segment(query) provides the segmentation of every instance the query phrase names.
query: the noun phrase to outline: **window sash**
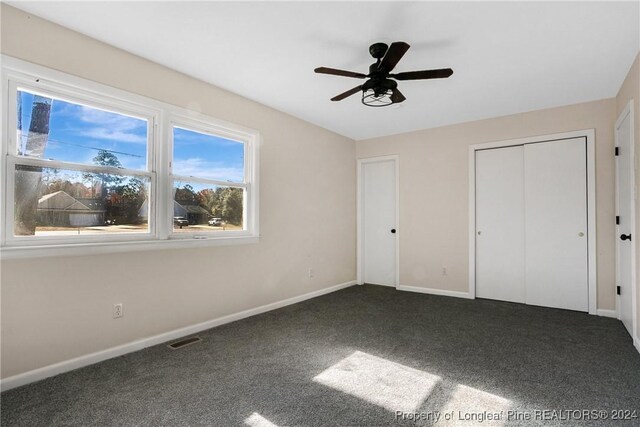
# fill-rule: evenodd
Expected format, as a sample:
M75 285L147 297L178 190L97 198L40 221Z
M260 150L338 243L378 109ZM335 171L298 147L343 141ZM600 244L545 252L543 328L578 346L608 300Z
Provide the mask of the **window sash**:
M152 172L143 171L135 169L131 169L99 165L92 165L80 163L68 162L22 156L8 155L7 158L7 162L8 166L22 165L48 168L67 169L91 172L133 176L141 176L154 177L156 174Z
M80 164L17 156L7 156L7 164L6 194L5 237L7 243L18 243L26 245L33 245L75 243L99 241L109 242L113 241L146 240L157 238L156 204L157 184L157 175L152 172L143 172L136 170L95 165L95 167ZM25 236L15 235L15 184L16 166L24 166L51 168L79 171L110 174L124 176L143 177L149 179L149 213L148 228L147 232L102 234L94 234L67 236Z
M252 165L252 153L255 136L236 130L176 114L172 114L169 120L168 148L170 157L170 174L173 175L173 168L175 148L174 135L174 128L206 134L208 134L226 139L243 144L243 178L242 182L231 182L219 180L210 180L207 182L219 182L226 186L236 186L240 184L246 184L252 181L251 171ZM206 179L196 176L188 176L190 180L202 180ZM177 174L175 176L185 177L187 176Z
M154 170L154 162L156 146L153 142L157 139L155 133L157 119L159 114L149 109L132 104L124 100L116 99L105 96L97 96L90 93L85 93L80 89L53 84L49 82L37 80L40 86L35 86L25 77L13 77L9 79L8 90L9 99L8 112L8 127L9 135L7 147L7 154L22 158L35 158L28 156L18 156L18 152L17 129L17 99L18 91L26 91L30 93L100 110L114 113L146 121L147 125L146 160L146 171Z
M220 126L173 113L169 120L168 138L169 144L168 149L171 157L170 170L167 183L171 192L170 205L168 209L171 215L167 222L170 228L169 239L192 239L199 236L226 237L252 235L252 231L256 228L255 207L250 205L255 199L254 189L252 184L253 178L253 156L251 151L255 149L252 144L256 143L250 135ZM240 188L244 189L243 212L243 230L201 230L187 231L183 230L176 232L173 226L173 190L175 181L196 183L220 187ZM171 173L174 160L173 156L175 151L174 138L174 128L220 137L243 144L243 182L224 181L192 176L181 175Z
M192 238L196 235L211 236L225 236L227 237L235 235L245 236L250 235L250 227L249 208L248 204L251 199L251 189L248 184L232 185L223 184L218 186L223 187L243 189L243 201L242 226L241 230L188 230L183 229L177 232L174 227L173 220L173 203L175 199L174 195L171 199L170 211L171 215L170 222L170 238L175 239ZM207 183L200 180L190 179L186 182ZM175 179L172 183L170 187L173 195Z
M249 188L251 184L243 183L239 183L226 181L212 180L213 179L199 178L194 176L172 175L170 177L170 185L173 185L173 182L179 181L182 182L193 182L201 184L211 185L220 187L243 188Z

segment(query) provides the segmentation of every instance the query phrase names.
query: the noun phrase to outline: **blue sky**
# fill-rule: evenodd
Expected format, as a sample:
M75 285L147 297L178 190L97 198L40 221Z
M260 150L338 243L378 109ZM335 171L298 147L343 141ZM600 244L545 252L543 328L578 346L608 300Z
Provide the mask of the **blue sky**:
M243 182L244 160L244 147L242 143L207 134L197 132L180 128L174 128L174 153L173 172L177 175L190 176L224 181Z
M44 158L77 163L93 164L93 159L101 149L109 151L117 156L123 167L140 170L146 169L147 148L147 121L145 120L55 99L53 99L50 120L50 130ZM175 174L234 182L239 182L243 180L244 157L243 144L219 137L178 128L174 128L174 154L173 169ZM21 90L18 94L22 102L22 143L25 143L30 122L34 95Z

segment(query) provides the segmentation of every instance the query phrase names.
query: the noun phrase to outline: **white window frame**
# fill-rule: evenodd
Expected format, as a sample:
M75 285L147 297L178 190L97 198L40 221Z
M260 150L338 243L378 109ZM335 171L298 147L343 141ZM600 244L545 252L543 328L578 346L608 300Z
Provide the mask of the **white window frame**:
M259 202L258 167L260 134L255 130L209 117L200 113L67 74L2 54L2 100L0 104L1 130L2 137L0 171L0 258L4 259L117 252L171 248L184 248L253 243L259 241ZM54 236L13 236L14 173L16 164L84 170L99 170L116 174L150 177L149 209L149 229L147 233L117 233L101 235L83 235L70 237ZM73 102L145 119L148 123L147 171L105 167L17 156L16 145L17 125L16 91L18 87L28 91L61 98ZM172 161L172 129L174 125L217 135L244 143L245 178L243 183L218 183L221 185L246 188L244 208L244 230L195 233L173 233L173 201L171 165Z
M93 172L98 171L120 175L144 177L149 179L150 219L155 215L156 184L157 180L154 168L155 130L159 112L117 99L100 96L80 90L57 85L32 76L13 74L8 79L7 131L6 142L6 190L4 199L6 204L6 222L3 226L3 246L32 246L75 243L83 243L101 241L108 242L112 241L149 240L157 237L155 221L149 221L149 228L147 232L133 233L118 233L99 235L86 234L71 237L55 236L15 236L14 231L14 209L15 196L14 191L15 165L23 165ZM17 155L17 125L16 97L18 89L23 89L29 92L94 108L111 111L116 113L147 120L147 170L136 170L78 163Z
M175 239L204 238L208 236L221 237L246 236L250 234L250 229L258 224L251 224L253 218L248 207L255 203L255 189L252 184L256 177L252 175L254 158L251 154L255 142L252 134L240 131L213 123L174 113L170 115L168 122L168 131L169 151L172 157L169 165L170 169L168 186L171 192L170 199L172 203L168 207L168 221L170 221L170 237ZM216 186L239 188L245 188L243 204L243 230L237 230L188 231L175 232L173 226L173 181L194 182ZM177 175L173 174L173 158L174 148L173 131L174 127L196 132L217 136L238 142L243 144L244 176L242 182L231 182L209 179L193 176Z

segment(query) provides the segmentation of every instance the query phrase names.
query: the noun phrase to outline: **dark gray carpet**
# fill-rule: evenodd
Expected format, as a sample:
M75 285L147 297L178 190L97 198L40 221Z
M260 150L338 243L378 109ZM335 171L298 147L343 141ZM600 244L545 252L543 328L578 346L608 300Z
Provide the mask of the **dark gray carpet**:
M467 300L395 291L391 288L365 285L351 288L203 332L203 342L174 351L160 345L6 392L1 395L2 426L89 425L107 426L156 425L276 426L472 425L640 425L640 418L626 421L599 420L563 421L553 417L585 418L567 410L605 410L610 419L614 410L640 411L640 357L620 321L574 312L485 300ZM421 420L396 420L396 409L414 408ZM499 422L478 422L483 411L504 411ZM454 410L453 421L423 419ZM506 419L509 410L532 416L531 420ZM459 421L460 416L476 416L475 421Z

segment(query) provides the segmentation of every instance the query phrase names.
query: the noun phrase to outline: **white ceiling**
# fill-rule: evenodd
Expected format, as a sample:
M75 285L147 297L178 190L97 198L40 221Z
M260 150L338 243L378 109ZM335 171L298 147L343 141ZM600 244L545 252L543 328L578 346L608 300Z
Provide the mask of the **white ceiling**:
M105 42L354 139L362 139L615 96L640 47L639 2L257 2L48 2L9 2L14 6ZM406 41L412 46L394 72L451 67L455 74L449 79L398 82L407 99L403 104L384 108L364 107L357 94L341 102L330 102L330 98L359 84L362 80L315 74L312 70L320 65L366 73L373 60L367 51L371 42Z

